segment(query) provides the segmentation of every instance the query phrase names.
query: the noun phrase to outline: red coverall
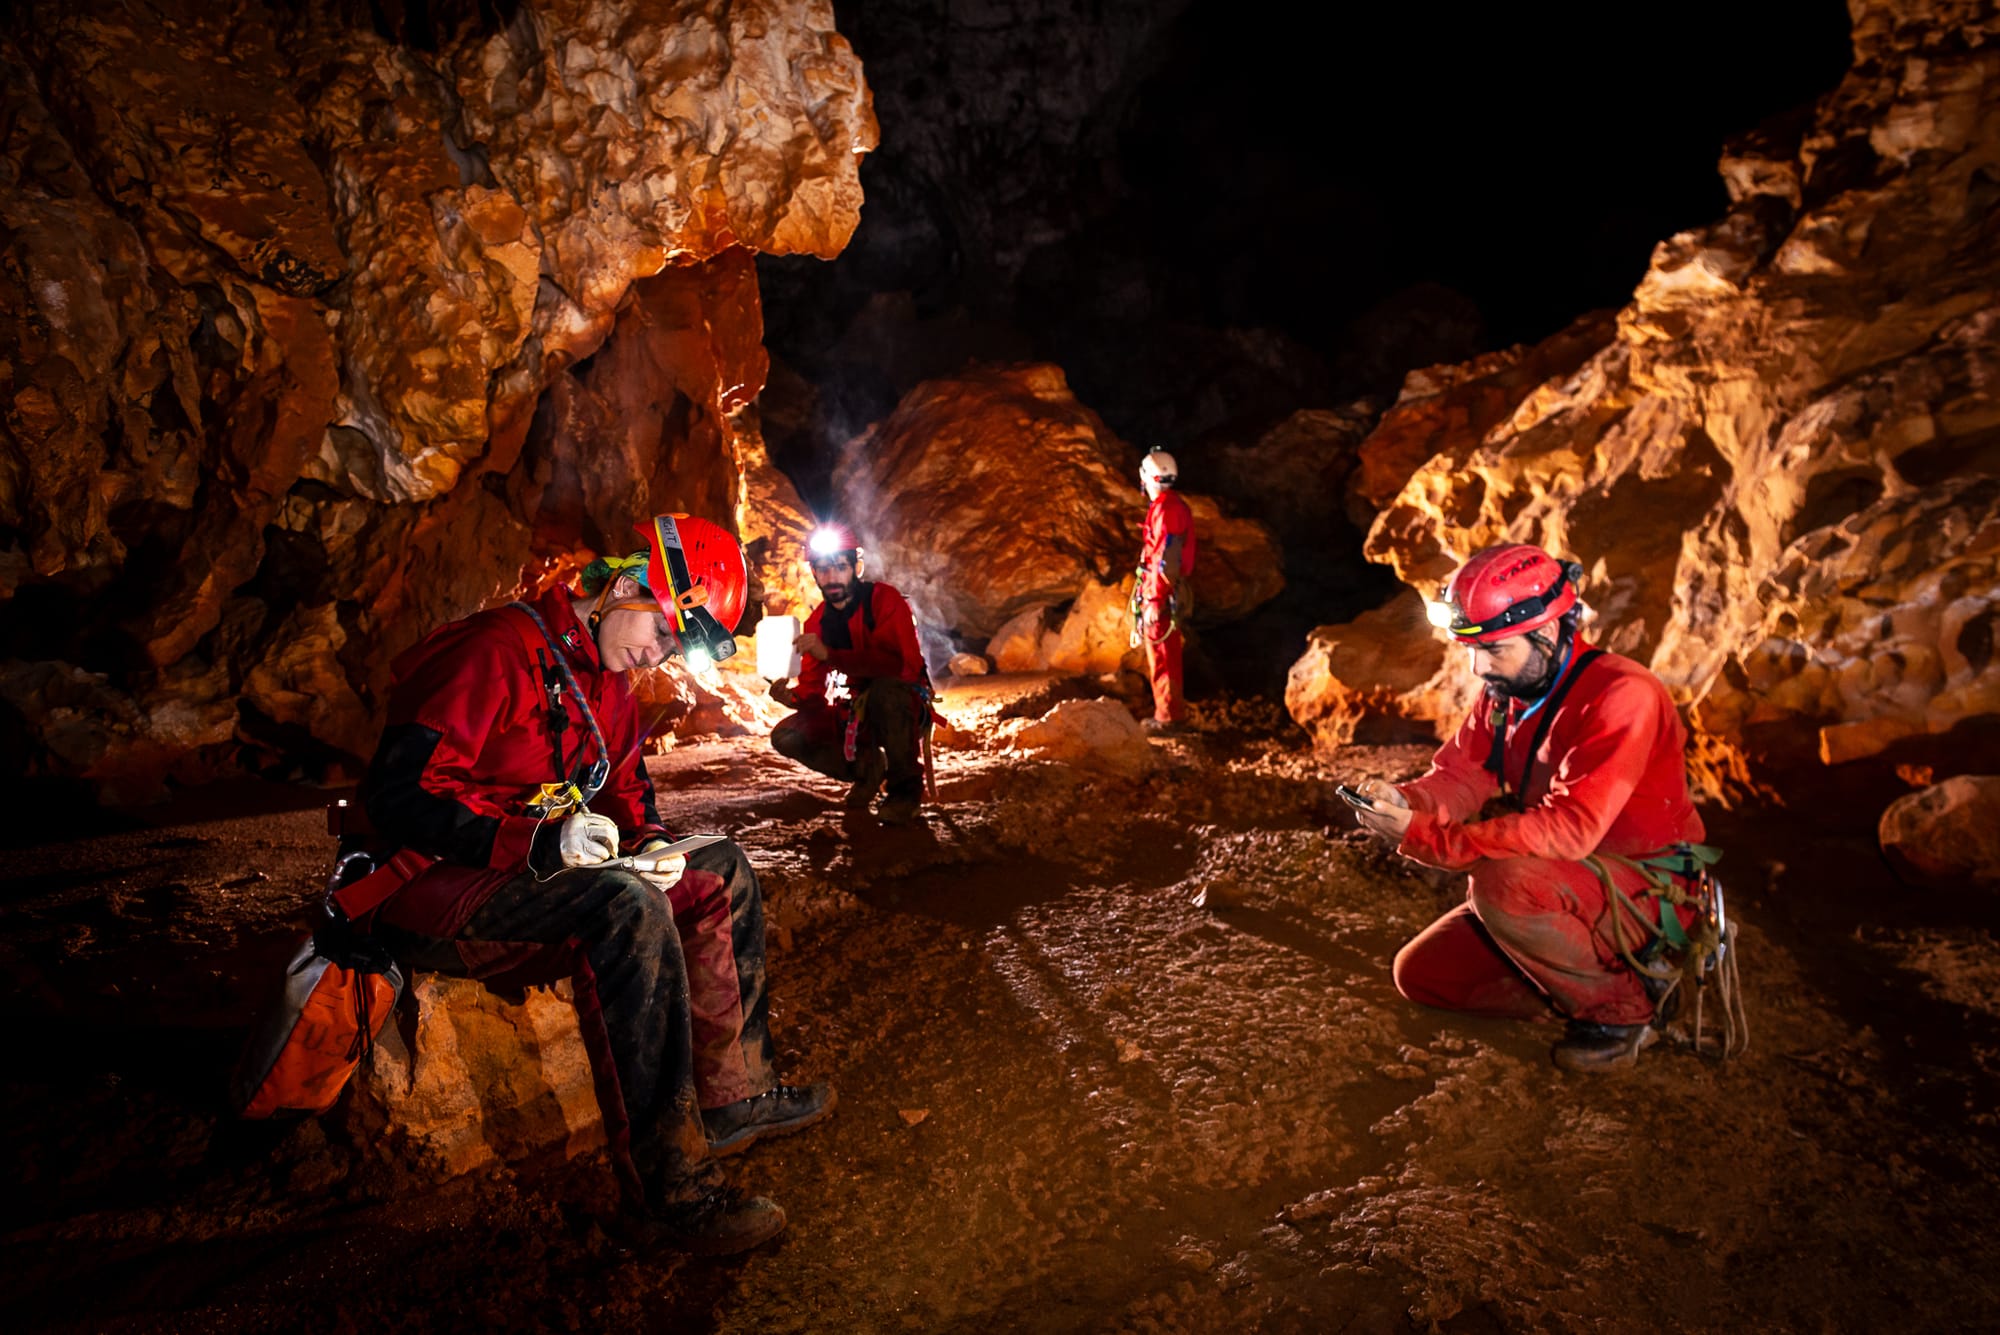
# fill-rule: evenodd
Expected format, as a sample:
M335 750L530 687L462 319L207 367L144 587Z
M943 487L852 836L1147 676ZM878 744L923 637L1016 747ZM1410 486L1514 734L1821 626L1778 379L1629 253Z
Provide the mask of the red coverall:
M698 1112L762 1093L774 1085L764 980L761 891L745 857L733 842L699 850L667 896L628 871L562 870L556 844L561 817L542 821L522 813L543 782L574 775L596 757L588 726L566 687L561 692L563 727L555 728L546 681L560 681L545 641L523 613L495 608L440 628L396 660L386 729L361 792L371 822L390 848L409 848L438 859L393 896L378 914L377 932L412 965L517 986L570 976L614 1163L630 1185L692 1192L706 1144ZM665 833L643 761L641 724L626 674L603 671L593 637L574 615L569 590L557 589L534 604L565 654L610 749L610 772L590 808L617 821L626 851Z
M827 677L834 670L844 674L855 701L867 700L865 745L882 745L887 765L886 790L890 797L917 797L921 790L921 723L929 705L921 693L930 685L910 606L902 594L887 583L860 581L845 614L822 603L807 617L804 632L818 635L831 651L826 661L805 655L793 696L797 712L778 723L772 735L775 750L831 777L851 779L855 776L844 752L845 715L826 700Z
M1485 696L1423 777L1399 788L1415 812L1398 851L1429 866L1470 872L1467 903L1443 916L1399 952L1394 963L1394 982L1403 995L1422 1004L1495 1015L1544 1015L1550 1002L1566 1016L1620 1026L1650 1021L1654 1005L1614 948L1607 896L1597 874L1580 859L1598 851L1636 858L1655 854L1678 842L1698 843L1705 833L1686 786L1683 727L1662 683L1640 664L1607 652L1584 668L1553 716L1518 813L1470 824L1487 801L1501 794L1500 781L1486 767L1492 747L1491 700ZM1523 719L1527 706L1510 701L1505 769L1510 791L1518 784L1540 717ZM1620 889L1649 917L1658 911L1638 872L1606 861ZM1628 921L1627 942L1646 939L1644 931ZM1577 643L1568 672L1589 646ZM1682 910L1683 925L1693 921L1694 908Z
M1150 504L1143 526L1139 598L1142 609L1141 633L1146 649L1155 705L1155 718L1162 722L1178 722L1183 716L1182 661L1183 635L1169 619L1168 599L1176 583L1161 568L1171 541L1179 549L1179 580L1187 580L1194 567L1196 540L1190 507L1172 488L1163 488Z

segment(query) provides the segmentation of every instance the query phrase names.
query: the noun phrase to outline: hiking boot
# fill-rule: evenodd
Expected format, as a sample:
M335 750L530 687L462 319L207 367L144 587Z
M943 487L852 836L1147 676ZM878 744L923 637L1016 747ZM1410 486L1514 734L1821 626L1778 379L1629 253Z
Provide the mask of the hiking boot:
M907 795L892 795L884 800L877 814L881 822L886 825L902 825L910 823L918 817L921 805L919 797Z
M1635 1064L1639 1052L1657 1040L1658 1034L1651 1025L1608 1025L1590 1021L1570 1019L1565 1037L1552 1046L1551 1055L1557 1067L1574 1072L1592 1073L1629 1068Z
M633 1210L629 1205L620 1220L632 1243L648 1248L664 1248L696 1255L728 1255L746 1251L776 1236L787 1226L784 1211L768 1197L750 1195L733 1187L715 1185L691 1200Z
M1175 720L1164 720L1154 717L1143 720L1140 726L1145 733L1152 736L1181 736L1188 730L1182 722Z
M834 1089L827 1083L801 1087L780 1084L764 1093L702 1113L711 1156L719 1157L745 1150L761 1138L790 1134L810 1126L831 1114L838 1102Z
M880 750L871 750L856 760L854 782L844 800L846 807L865 810L873 803L881 788L886 774L886 759Z

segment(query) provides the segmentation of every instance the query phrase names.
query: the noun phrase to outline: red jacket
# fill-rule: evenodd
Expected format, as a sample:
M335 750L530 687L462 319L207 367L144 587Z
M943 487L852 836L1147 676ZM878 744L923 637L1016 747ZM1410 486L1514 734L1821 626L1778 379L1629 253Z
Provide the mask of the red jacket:
M576 775L597 758L589 729L569 690L561 691L563 728L551 727L554 717L540 659L550 653L540 634L520 611L498 607L446 625L400 656L394 664L387 725L360 794L371 822L385 840L462 867L492 870L494 887L528 866L532 850L537 868L552 869L558 820L542 822L522 813L543 783ZM589 702L610 753L608 778L589 806L616 821L628 844L663 833L652 785L644 764L640 718L625 674L603 672L594 639L572 612L570 590L556 588L534 604L552 633L563 645L574 678ZM461 905L460 923L478 905Z
M827 674L841 671L855 690L874 678L895 677L915 685L927 685L929 678L917 637L912 611L902 594L887 583L861 581L847 613L843 614L823 603L809 615L803 630L819 636L831 649L826 661L805 655L793 696L800 707L825 703ZM844 641L851 647L836 647Z
M1167 580L1160 569L1170 539L1180 539L1180 578L1185 578L1193 572L1197 544L1191 510L1186 501L1172 489L1163 488L1149 506L1142 528L1141 568L1145 571L1140 596L1147 602L1164 603L1173 586L1173 581Z
M1500 781L1487 767L1493 740L1490 698L1484 696L1453 738L1436 753L1429 774L1400 788L1415 812L1401 845L1402 854L1440 869L1463 870L1482 860L1527 857L1575 861L1597 851L1644 857L1678 842L1700 842L1705 832L1687 788L1684 754L1687 734L1662 683L1642 665L1607 652L1585 667L1557 708L1532 771L1522 813L1469 824L1487 801L1501 793ZM1515 700L1509 704L1505 770L1510 789L1518 785L1540 717L1522 718L1528 707ZM1578 641L1569 670L1590 646Z

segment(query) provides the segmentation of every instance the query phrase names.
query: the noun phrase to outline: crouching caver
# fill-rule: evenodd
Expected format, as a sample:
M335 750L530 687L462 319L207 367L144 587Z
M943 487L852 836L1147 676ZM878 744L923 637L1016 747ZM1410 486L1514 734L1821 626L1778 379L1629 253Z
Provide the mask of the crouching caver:
M432 860L379 911L375 933L411 966L517 986L570 977L612 1161L622 1187L626 1229L640 1240L704 1253L741 1251L781 1231L786 1217L773 1202L725 1187L714 1157L816 1122L835 1106L832 1089L778 1084L768 1032L761 888L742 850L727 840L690 853L681 872L601 867L612 858L665 845L628 674L679 653L726 651L746 593L741 547L716 524L664 515L643 526L649 550L592 564L580 593L558 588L536 601L485 611L439 629L396 661L387 725L361 794L383 848L412 850Z
M1643 665L1592 647L1578 637L1580 567L1558 563L1536 546L1510 545L1480 551L1453 575L1431 619L1469 649L1472 670L1486 682L1485 696L1421 779L1397 787L1372 781L1359 790L1375 804L1358 812L1362 824L1397 843L1403 856L1441 869L1470 872L1467 899L1404 947L1393 962L1395 984L1405 997L1423 1004L1496 1016L1564 1015L1569 1029L1551 1055L1565 1070L1592 1071L1628 1066L1657 1036L1658 1008L1678 977L1656 958L1665 948L1715 949L1721 893L1706 870L1715 853L1699 844L1705 831L1686 787L1683 727L1663 685ZM1478 819L1490 800L1507 797L1509 813Z
M851 782L847 805L867 809L886 782L887 790L878 815L887 824L907 823L918 815L923 789L922 739L930 718L931 688L909 604L900 592L886 583L861 579L861 551L851 530L833 524L814 533L809 550L812 574L824 600L808 619L798 643L802 661L796 684L773 682L772 697L798 711L776 725L771 738L774 750L820 773ZM848 697L838 702L830 698L831 677L843 677Z

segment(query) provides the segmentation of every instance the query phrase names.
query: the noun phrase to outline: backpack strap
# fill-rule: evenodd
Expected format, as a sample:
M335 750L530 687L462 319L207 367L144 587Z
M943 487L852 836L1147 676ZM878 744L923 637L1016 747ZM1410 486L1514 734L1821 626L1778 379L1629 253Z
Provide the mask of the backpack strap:
M349 884L331 892L327 900L351 923L358 923L438 860L410 849L404 849L393 855L385 865Z
M1493 719L1494 740L1486 768L1498 778L1503 792L1511 792L1524 800L1528 790L1535 759L1547 737L1554 718L1567 694L1587 667L1604 654L1603 650L1593 648L1580 655L1547 697L1539 711L1541 715L1533 734L1518 785L1510 789L1505 774L1505 753L1507 742L1505 701L1496 701Z
M543 683L548 697L549 725L555 750L555 783L578 785L585 806L601 788L609 772L609 751L587 698L580 689L563 650L536 609L523 601L507 603L507 609L523 614L510 620L529 652L530 662L542 665ZM588 776L583 772L584 752L578 755L577 774L572 776L564 759L561 735L569 722L567 709L560 703L559 692L566 687L582 714L600 758ZM550 683L546 675L551 657L560 683Z

